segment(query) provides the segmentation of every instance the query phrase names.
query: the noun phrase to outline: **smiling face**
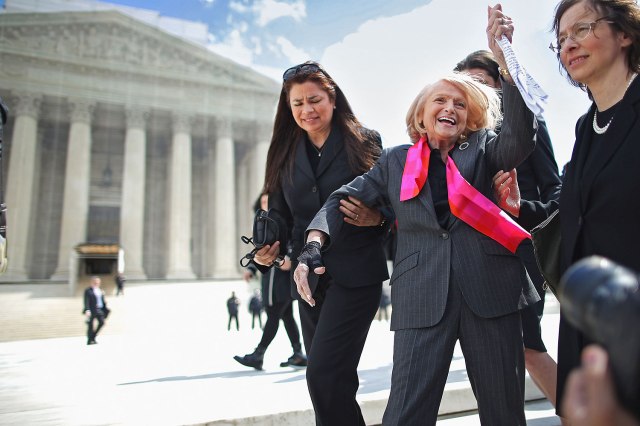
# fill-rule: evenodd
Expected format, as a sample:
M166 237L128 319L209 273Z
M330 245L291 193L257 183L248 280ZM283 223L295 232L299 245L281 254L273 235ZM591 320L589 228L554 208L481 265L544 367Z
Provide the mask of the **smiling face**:
M607 20L603 19L592 26L590 33L582 40L576 41L569 37L565 40L560 55L560 60L572 79L587 86L593 85L606 78L609 72L617 65L625 64L625 49L632 41L622 33L615 31ZM558 39L571 34L572 30L577 23L591 23L603 17L597 12L587 7L584 1L571 6L560 18L558 28Z
M463 133L466 129L467 121L467 100L465 94L459 89L451 83L444 81L439 81L433 85L426 97L422 111L422 122L427 134L430 146L434 148L438 147L442 150L451 148Z
M289 103L293 117L297 124L308 133L309 137L316 145L324 143L330 132L335 102L326 91L322 89L320 85L312 81L306 81L302 83L294 83L291 87L289 93Z

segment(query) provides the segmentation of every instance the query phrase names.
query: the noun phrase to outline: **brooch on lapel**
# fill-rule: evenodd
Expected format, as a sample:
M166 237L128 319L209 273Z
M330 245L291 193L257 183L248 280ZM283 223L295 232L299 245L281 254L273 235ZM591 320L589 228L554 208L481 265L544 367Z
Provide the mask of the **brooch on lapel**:
M463 142L459 144L459 150L463 151L469 147L469 142L465 139L467 139L467 136L463 134L461 135L460 136L460 140Z

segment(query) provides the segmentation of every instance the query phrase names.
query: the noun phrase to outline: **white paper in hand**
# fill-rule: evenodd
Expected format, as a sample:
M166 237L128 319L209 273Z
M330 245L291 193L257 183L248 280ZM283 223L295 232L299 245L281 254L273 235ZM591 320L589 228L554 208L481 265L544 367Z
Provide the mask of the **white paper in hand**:
M544 111L544 105L548 96L533 78L519 63L512 48L511 44L504 34L502 37L497 42L504 54L508 70L513 79L516 86L520 92L527 106L536 116L541 115Z

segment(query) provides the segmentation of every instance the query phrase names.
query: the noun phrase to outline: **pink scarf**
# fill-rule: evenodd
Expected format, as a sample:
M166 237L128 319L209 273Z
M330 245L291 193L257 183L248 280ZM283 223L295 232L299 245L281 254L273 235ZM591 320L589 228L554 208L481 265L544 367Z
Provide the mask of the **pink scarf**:
M513 253L524 239L531 238L530 234L516 223L503 211L465 180L457 168L452 158L448 156L446 164L446 173L448 196L451 213L481 233L491 238L502 245ZM402 178L400 201L406 201L418 195L427 180L429 162L431 150L424 136L417 143L410 147L408 151Z

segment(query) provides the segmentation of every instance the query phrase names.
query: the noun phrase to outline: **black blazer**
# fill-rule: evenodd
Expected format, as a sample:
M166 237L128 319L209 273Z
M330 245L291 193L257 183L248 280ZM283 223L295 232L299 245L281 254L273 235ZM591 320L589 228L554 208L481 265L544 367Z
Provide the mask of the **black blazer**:
M549 134L545 122L538 118L538 126L536 134L536 147L526 160L517 167L518 181L518 185L520 189L521 198L527 200L538 200L546 203L552 200L557 200L560 194L561 182Z
M88 287L84 292L84 307L82 313L86 312L88 309L92 315L96 315L98 310L97 305L97 299L93 291L93 287ZM103 305L103 313L107 313L109 310L107 307L106 301L104 297L104 293L101 289L101 297Z
M325 144L315 176L308 159L305 140L301 139L296 145L295 157L291 179L286 173L282 180L282 192L269 194L269 207L277 209L284 215L289 225L291 246L292 272L297 265L297 258L304 244L306 228L332 192L349 182L359 175L350 170L342 133L334 126ZM332 249L323 255L323 262L327 268L327 272L338 284L348 287L358 287L382 282L388 278L388 271L382 243L386 228L380 227L358 227L345 223L343 232L339 241L334 241ZM363 129L377 145L381 145L379 133ZM316 280L310 278L310 285L313 292Z
M571 159L567 166L560 197L560 212L562 240L560 265L562 273L573 263L583 257L598 254L640 272L640 257L637 252L640 247L640 226L637 218L640 207L640 123L640 79L635 79L618 106L611 124L606 134L606 144L604 155L597 157L588 170L584 169L587 158L593 118L596 108L595 103L578 122L576 128L576 140ZM522 201L520 217L531 222L540 221L558 207L556 201L545 204Z

